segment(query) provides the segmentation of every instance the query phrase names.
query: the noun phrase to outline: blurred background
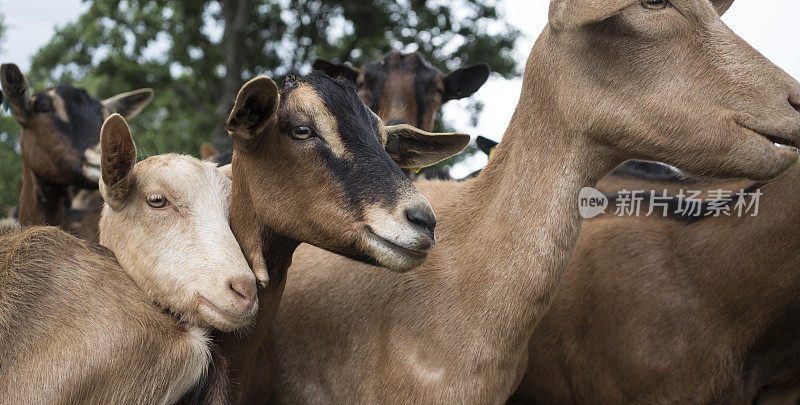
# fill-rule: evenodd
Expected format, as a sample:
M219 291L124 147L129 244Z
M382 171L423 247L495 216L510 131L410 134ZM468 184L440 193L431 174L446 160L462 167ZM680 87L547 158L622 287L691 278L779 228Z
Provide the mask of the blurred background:
M315 57L350 63L357 67L391 50L421 52L429 62L445 72L475 63L488 62L493 72L488 82L473 97L447 103L437 120L437 130L455 130L500 140L517 102L521 86L521 74L528 53L547 19L548 0L203 0L49 0L0 0L0 63L16 62L26 75L34 92L55 84L71 84L85 89L99 99L142 87L155 88L155 100L131 124L141 156L170 152L198 155L202 142L212 142L220 151L230 150L229 139L220 125L241 84L259 73L269 75L279 83L288 75L308 73ZM734 31L796 78L800 77L800 55L796 43L800 2L793 0L738 0L724 18ZM9 115L0 113L0 208L17 205L17 183L21 176L17 124ZM447 162L454 177L461 177L484 165L487 158L473 147Z

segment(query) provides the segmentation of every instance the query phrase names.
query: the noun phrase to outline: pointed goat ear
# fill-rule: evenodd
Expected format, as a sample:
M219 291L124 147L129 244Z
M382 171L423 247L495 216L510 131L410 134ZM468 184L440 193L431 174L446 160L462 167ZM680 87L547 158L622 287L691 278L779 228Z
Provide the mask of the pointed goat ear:
M499 143L490 139L486 138L482 136L478 136L476 139L476 144L481 151L488 156L492 157L491 156L494 150Z
M387 152L398 165L403 168L419 168L433 165L462 151L468 144L470 140L470 135L455 133L430 133L409 125L403 125L386 126L387 141L385 147Z
M642 0L553 0L550 5L549 14L549 23L552 28L559 30L573 29L604 20L613 16L629 6L639 4Z
M153 100L154 94L153 89L145 88L119 94L104 100L101 102L110 113L116 113L129 120L137 115Z
M487 80L491 71L487 64L479 64L468 67L458 69L447 75L444 79L445 90L443 99L446 101L465 98L470 96L477 92L480 88Z
M359 75L359 70L347 64L336 64L323 59L317 59L313 64L313 69L320 71L333 78L343 78L353 83L356 82Z
M117 210L122 208L132 185L132 174L137 156L137 151L129 127L122 116L115 113L108 117L101 128L101 172L100 191L105 201L112 209Z
M273 80L265 76L259 76L249 81L240 89L231 112L225 124L225 128L229 131L230 136L235 140L250 140L263 133L277 112L280 100L277 86Z
M0 85L2 88L3 98L8 105L10 105L13 110L15 120L24 127L27 127L28 122L32 109L30 97L30 88L26 79L16 64L2 64L0 67Z

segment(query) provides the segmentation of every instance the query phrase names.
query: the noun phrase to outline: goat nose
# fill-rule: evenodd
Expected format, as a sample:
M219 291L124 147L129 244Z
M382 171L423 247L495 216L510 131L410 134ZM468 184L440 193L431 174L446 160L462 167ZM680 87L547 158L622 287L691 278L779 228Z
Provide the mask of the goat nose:
M257 291L255 279L250 277L238 277L230 280L228 285L234 294L246 303L252 302L255 298Z
M429 207L423 206L416 206L418 207L407 208L405 212L407 220L423 230L429 237L434 238L434 229L436 225L436 217Z

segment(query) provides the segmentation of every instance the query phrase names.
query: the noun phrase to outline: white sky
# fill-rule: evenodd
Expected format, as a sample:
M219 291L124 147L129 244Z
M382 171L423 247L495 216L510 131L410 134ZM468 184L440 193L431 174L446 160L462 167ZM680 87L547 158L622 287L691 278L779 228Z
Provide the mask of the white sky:
M796 78L800 78L800 53L797 43L800 15L800 0L738 0L723 18L733 30L775 63ZM76 19L89 5L79 0L0 0L0 10L9 25L8 35L0 50L0 62L16 62L25 72L30 67L30 56L50 39L56 26L61 26ZM469 101L451 101L444 108L445 119L460 131L500 140L510 119L519 97L522 79L510 80L492 77L475 96L484 102L485 108L476 128L469 125L470 114L464 110ZM516 52L521 70L534 41L546 23L549 0L507 0L500 3L508 21L522 31L523 36L518 42ZM479 153L471 160L453 169L453 176L460 177L486 164L486 158Z

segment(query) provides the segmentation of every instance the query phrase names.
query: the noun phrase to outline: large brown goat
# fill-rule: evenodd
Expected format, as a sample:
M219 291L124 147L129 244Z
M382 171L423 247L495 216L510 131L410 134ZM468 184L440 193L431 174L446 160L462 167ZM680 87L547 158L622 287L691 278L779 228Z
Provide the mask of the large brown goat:
M295 255L273 332L278 360L278 399L285 402L502 403L511 395L524 374L530 335L548 308L577 242L581 220L576 206L580 189L593 184L624 159L645 158L660 160L697 174L769 179L797 163L797 153L774 145L773 140L796 145L800 136L800 84L755 51L719 19L731 0L605 0L552 0L549 22L530 54L524 75L522 94L510 125L487 168L475 179L464 183L422 182L417 185L430 200L439 217L437 246L417 270L397 275L309 247L301 247Z

